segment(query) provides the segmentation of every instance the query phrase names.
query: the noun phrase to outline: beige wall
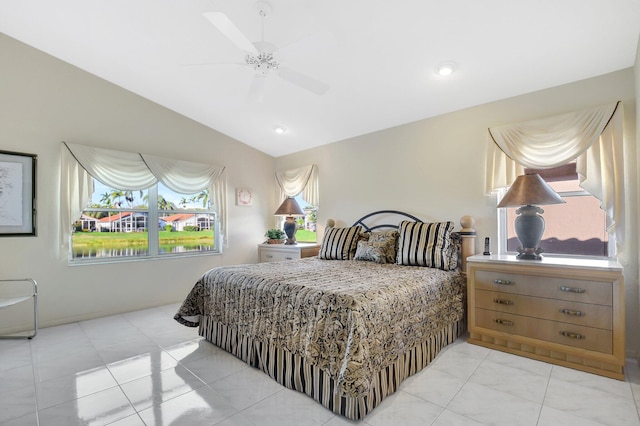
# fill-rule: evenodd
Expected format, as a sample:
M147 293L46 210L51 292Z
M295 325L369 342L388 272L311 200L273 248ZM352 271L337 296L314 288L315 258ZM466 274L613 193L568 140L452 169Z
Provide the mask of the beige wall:
M0 34L0 150L37 154L38 237L0 238L1 277L32 277L39 282L40 317L43 326L138 309L182 300L201 274L213 266L257 261L256 244L262 241L265 230L272 225L275 186L273 158L217 132L5 36ZM171 158L225 165L227 170L229 210L229 245L224 254L152 261L69 267L64 254L58 254L59 190L58 184L61 141L80 143L129 151L151 153ZM15 315L7 309L0 311L0 331L20 328L29 323L29 315ZM249 187L255 191L254 206L236 207L234 193L236 187Z
M639 38L634 69L635 81L636 113L636 124L640 122L640 36ZM634 316L627 316L627 324L628 330L636 334L640 328L640 313L637 309ZM636 248L640 244L639 240L640 228L640 215L637 210L630 216L637 221L636 232L635 236ZM640 174L636 174L635 179L636 184L634 194L638 200L638 204L640 209ZM636 170L640 170L640 149L636 149ZM640 146L640 131L636 130L636 147ZM636 301L640 306L640 290L637 290L636 297ZM640 358L640 344L636 349L636 358ZM636 271L636 277L640 272L640 266ZM640 255L640 250L637 251ZM637 263L640 265L640 261Z
M629 143L628 158L635 159L635 89L633 68L554 88L499 101L412 123L278 158L277 169L282 170L312 163L318 164L320 183L320 207L317 218L322 225L327 218L333 218L341 225L350 224L365 213L380 209L400 209L426 219L441 219L457 220L468 213L475 217L478 236L477 250L486 236L491 238L492 250L496 251L497 214L495 197L484 196L485 154L488 127L543 117L621 100L625 109L626 133ZM635 255L626 270L627 282L627 335L629 354L636 355L640 346L639 336L637 260ZM632 194L637 194L637 179L635 162L631 161L627 174ZM636 195L632 197L630 219L637 216Z

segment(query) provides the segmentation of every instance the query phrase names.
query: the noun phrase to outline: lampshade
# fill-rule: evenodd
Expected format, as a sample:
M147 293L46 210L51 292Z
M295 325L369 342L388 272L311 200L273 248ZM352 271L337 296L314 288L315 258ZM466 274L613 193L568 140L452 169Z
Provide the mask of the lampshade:
M543 258L540 253L544 250L538 246L544 233L545 223L541 215L544 211L536 205L562 204L566 202L537 174L518 176L509 190L497 207L521 207L516 210L517 217L514 222L515 232L522 246L518 248L517 259L539 260Z
M288 196L284 201L279 207L274 214L278 216L302 216L306 215L294 198Z
M515 207L527 205L540 205L561 204L566 202L537 174L518 176L504 197L498 205L497 208L508 207Z

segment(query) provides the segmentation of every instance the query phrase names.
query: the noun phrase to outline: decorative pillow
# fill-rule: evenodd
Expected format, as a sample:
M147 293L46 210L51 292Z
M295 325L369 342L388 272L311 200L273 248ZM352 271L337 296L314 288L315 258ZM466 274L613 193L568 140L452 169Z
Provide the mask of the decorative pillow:
M453 270L457 269L460 265L459 264L460 253L461 253L462 240L460 236L457 232L451 232L450 234L451 240L450 238L449 263L449 270Z
M370 232L360 232L358 237L358 241L368 241L370 236Z
M355 253L354 260L370 261L376 263L386 263L386 247L388 244L384 242L376 242L364 241L360 240L357 244L357 248Z
M453 222L424 223L422 222L402 221L399 226L399 238L397 259L397 263L402 265L431 267L446 270L456 269L451 264L457 264L457 255L454 263L452 258L451 247L451 233L454 227Z
M391 231L372 232L369 237L368 242L378 242L385 243L384 247L385 263L395 263L396 259L396 256L398 237L399 234L397 230L389 230Z
M346 228L326 228L319 253L319 259L334 260L348 260L353 259L356 250L361 228L359 225Z

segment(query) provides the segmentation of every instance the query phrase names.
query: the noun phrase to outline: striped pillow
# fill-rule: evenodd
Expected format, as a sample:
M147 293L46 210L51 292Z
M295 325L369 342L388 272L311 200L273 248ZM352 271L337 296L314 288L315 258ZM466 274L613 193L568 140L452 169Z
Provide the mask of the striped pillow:
M454 227L453 222L426 223L408 221L404 221L399 224L399 242L397 258L397 264L412 266L423 266L437 268L444 270L450 270L456 262L452 262L450 245L451 243L451 233Z
M334 260L348 260L353 259L357 245L361 229L361 225L344 228L326 228L319 254L319 259Z

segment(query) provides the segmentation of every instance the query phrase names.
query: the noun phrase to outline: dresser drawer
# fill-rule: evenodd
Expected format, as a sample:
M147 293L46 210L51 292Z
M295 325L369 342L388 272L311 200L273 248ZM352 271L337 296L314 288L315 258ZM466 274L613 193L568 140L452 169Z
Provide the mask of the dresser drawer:
M284 261L296 259L300 259L300 252L274 250L264 249L260 251L260 255L259 262L271 262Z
M494 271L476 270L474 274L475 288L494 291L571 301L612 306L613 297L612 282L606 282L548 276L524 275Z
M566 323L522 316L513 314L475 308L476 326L511 334L574 347L610 354L613 350L613 335L612 331Z
M522 315L529 317L538 318L609 330L613 330L613 311L611 306L588 304L570 301L549 299L503 292L497 292L485 290L475 290L475 306L483 309Z

